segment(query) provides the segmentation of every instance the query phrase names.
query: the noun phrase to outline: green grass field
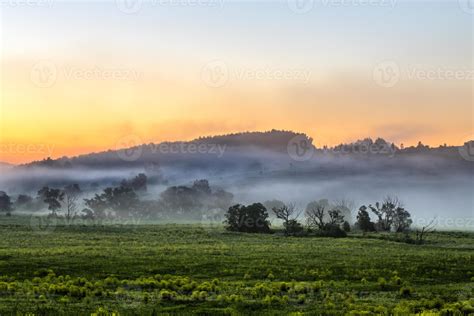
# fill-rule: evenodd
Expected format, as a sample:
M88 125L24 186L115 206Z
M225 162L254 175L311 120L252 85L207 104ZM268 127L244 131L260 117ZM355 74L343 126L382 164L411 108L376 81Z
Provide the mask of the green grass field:
M117 225L95 226L74 225L70 226L57 226L45 231L33 230L28 217L3 217L0 226L0 314L77 314L118 315L204 314L294 314L417 314L469 315L474 313L474 233L441 232L430 235L426 245L415 245L386 240L387 236L379 234L366 236L351 233L348 238L284 237L277 234L263 235L228 233L223 228L194 225L150 225L128 226Z

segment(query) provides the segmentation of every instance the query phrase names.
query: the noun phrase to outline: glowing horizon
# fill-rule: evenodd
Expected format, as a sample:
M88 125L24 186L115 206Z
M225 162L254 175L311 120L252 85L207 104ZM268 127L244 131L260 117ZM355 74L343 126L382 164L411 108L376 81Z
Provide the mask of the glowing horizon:
M115 3L45 2L43 6L2 5L2 68L0 122L0 161L18 164L50 157L72 156L116 148L117 141L128 135L136 135L145 142L177 141L236 132L282 129L305 133L312 137L316 146L335 145L368 137L381 137L396 144L413 145L420 141L431 146L463 144L473 133L473 63L472 16L455 2L397 2L395 6L350 6L322 5L307 12L297 12L284 1L273 3L227 2L222 6L153 6L145 1L137 12L124 12ZM422 17L417 13L420 8L425 9Z

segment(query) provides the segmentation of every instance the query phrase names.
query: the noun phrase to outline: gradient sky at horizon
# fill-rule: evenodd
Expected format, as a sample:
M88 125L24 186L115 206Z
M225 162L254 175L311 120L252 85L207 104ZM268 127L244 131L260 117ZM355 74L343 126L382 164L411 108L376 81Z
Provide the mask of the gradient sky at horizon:
M473 80L469 77L473 69L473 13L463 1L353 0L315 0L313 8L295 5L286 1L157 0L119 0L103 1L7 0L1 4L1 56L0 161L19 163L51 156L55 158L115 148L125 136L134 135L146 142L169 140L187 140L202 136L252 130L286 129L309 133L317 146L332 145L367 137L383 137L398 144L412 145L420 140L430 145L461 144L473 135ZM380 82L379 69L391 70L394 64L400 72L389 88ZM450 79L445 71L456 71L465 78Z

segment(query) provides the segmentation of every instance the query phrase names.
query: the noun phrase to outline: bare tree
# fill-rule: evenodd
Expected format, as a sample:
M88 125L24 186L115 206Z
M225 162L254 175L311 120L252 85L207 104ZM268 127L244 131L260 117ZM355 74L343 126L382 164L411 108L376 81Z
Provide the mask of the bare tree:
M423 244L424 240L425 234L430 233L435 231L435 226L434 221L435 223L435 218L433 218L427 225L423 226L421 230L417 230L416 233L416 243L419 244Z
M301 212L301 211L298 212L294 204L290 203L290 204L272 208L272 210L277 218L282 220L285 228L285 235L287 235L291 234L294 229L299 230L298 226L302 226L296 221L299 216L300 216Z
M307 225L310 227L320 229L318 230L323 230L325 227L324 217L325 213L325 207L321 205L318 205L311 208L307 209L306 214L307 221Z
M333 209L328 211L329 216L329 220L328 224L334 226L340 226L344 221L344 217L339 209Z
M73 218L76 214L77 210L77 201L81 192L81 191L78 184L71 184L73 185L68 185L64 188L64 192L66 208L66 218L68 221Z

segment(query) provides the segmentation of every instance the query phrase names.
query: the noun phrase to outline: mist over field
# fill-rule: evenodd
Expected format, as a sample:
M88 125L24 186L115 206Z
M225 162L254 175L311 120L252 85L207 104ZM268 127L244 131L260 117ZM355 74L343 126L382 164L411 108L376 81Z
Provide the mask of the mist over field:
M120 185L122 179L129 179L141 173L147 175L147 191L141 195L145 200L155 200L168 188L174 186L190 186L195 180L206 179L212 188L222 189L233 194L232 203L246 204L276 200L294 204L303 211L309 202L324 199L331 201L349 201L352 206L352 218L347 220L354 221L358 208L362 205L374 204L388 195L399 197L411 213L415 226L422 226L435 217L439 228L472 229L474 213L474 172L472 164L461 157L455 148L423 150L419 148L368 154L351 151L346 152L333 148L329 150L312 148L311 156L300 159L292 153L289 145L294 137L299 137L304 134L274 132L262 135L256 134L210 138L196 142L196 149L201 145L202 152L188 150L191 143L177 143L175 153L168 147L153 147L161 145L140 145L125 149L56 160L47 160L5 169L0 180L0 189L13 195L26 194L34 196L39 189L45 186L61 188L68 184L80 184L83 198L90 198L107 187ZM188 220L196 220L196 215L191 213Z

